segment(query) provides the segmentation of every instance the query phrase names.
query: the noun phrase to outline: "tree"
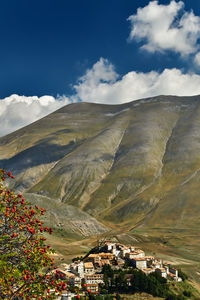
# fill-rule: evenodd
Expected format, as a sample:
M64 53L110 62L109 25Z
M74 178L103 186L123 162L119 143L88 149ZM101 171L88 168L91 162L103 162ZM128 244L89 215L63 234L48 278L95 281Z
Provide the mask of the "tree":
M133 273L132 271L133 276L131 280L132 289L133 293L138 292L146 292L153 295L154 296L164 297L169 296L169 286L167 285L167 281L163 278L162 278L160 274L156 273L152 273L148 276L145 274L140 270L133 270Z
M178 269L178 273L180 278L184 281L188 279L187 273L186 275L181 269Z
M104 275L103 281L104 279L104 290L105 288L108 292L109 288L109 278L106 272Z
M183 293L183 295L189 298L192 296L192 292L189 290L184 290Z
M45 239L42 232L52 233L52 228L45 227L39 218L45 214L45 209L37 206L33 206L23 198L21 194L16 195L14 192L9 190L3 183L9 177L15 179L11 172L6 173L4 169L0 169L0 298L13 300L18 297L22 297L28 300L35 298L39 300L44 299L51 299L55 298L55 294L60 292L66 288L66 283L59 280L59 272L54 264L54 260L49 256L53 251L49 245L45 245Z
M121 271L116 278L116 285L117 291L121 291L126 292L128 289L127 280L126 280L124 272Z

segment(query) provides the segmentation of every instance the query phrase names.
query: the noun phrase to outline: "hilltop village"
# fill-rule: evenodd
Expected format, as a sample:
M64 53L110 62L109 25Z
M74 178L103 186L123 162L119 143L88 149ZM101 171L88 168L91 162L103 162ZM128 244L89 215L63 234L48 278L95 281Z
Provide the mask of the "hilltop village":
M92 294L98 295L100 290L100 286L105 285L104 279L104 275L102 271L105 266L110 266L114 270L119 270L123 268L128 262L128 265L134 267L139 270L141 270L144 274L148 275L151 273L156 272L160 274L163 278L178 282L183 280L178 276L178 270L172 267L169 262L164 262L160 259L153 256L146 256L144 251L134 246L127 246L120 243L109 241L111 240L105 240L100 242L97 251L99 253L92 253L86 256L83 261L77 260L74 261L70 264L62 264L56 272L59 274L60 278L67 280L71 284L69 285L75 286L80 289L83 287ZM75 294L65 292L62 299L71 299ZM127 281L130 282L132 276L127 276ZM84 292L80 292L83 293L84 296Z

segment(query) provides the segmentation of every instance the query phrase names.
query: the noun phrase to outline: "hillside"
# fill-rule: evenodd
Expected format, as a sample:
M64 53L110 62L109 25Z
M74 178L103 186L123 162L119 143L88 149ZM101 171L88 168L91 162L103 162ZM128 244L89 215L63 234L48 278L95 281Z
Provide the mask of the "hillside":
M179 241L185 241L183 251L199 261L199 239L198 230L200 222L200 96L188 97L160 96L152 98L144 99L121 105L105 105L86 103L78 103L69 105L28 126L6 136L0 138L0 167L13 172L16 177L15 189L26 194L28 198L40 203L50 211L47 222L52 224L58 235L65 233L75 240L80 239L84 236L96 235L110 230L126 232L130 235L147 233L154 238L162 237L166 243L177 248L183 244Z

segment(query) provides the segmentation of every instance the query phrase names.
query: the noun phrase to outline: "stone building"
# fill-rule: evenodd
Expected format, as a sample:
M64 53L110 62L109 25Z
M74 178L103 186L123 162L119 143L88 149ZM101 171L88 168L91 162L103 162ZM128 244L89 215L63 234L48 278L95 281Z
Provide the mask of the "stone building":
M102 274L95 274L91 275L85 275L84 279L86 284L88 285L89 284L97 284L104 283L104 279L103 281L104 275Z
M87 274L94 274L95 272L94 266L92 262L88 262L84 263L84 273Z
M90 292L94 294L98 294L99 288L98 284L88 284L87 287L89 291L90 289Z
M147 262L145 258L136 258L132 259L132 261L134 265L137 269L143 270L143 269L147 268Z
M145 257L145 252L142 250L136 250L125 254L125 257L130 260L137 258L141 258Z
M156 272L160 274L163 278L167 278L167 272L166 268L162 267L164 268L156 268L155 271Z

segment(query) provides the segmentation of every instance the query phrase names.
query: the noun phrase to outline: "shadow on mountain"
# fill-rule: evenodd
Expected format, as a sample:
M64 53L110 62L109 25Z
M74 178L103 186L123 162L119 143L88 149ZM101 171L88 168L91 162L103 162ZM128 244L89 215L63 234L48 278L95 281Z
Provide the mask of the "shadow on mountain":
M9 159L6 159L0 160L0 167L10 171L14 170L16 174L20 171L28 169L37 166L47 164L58 161L75 149L78 145L73 141L66 145L60 145L51 143L52 137L50 137L35 145L21 152Z

